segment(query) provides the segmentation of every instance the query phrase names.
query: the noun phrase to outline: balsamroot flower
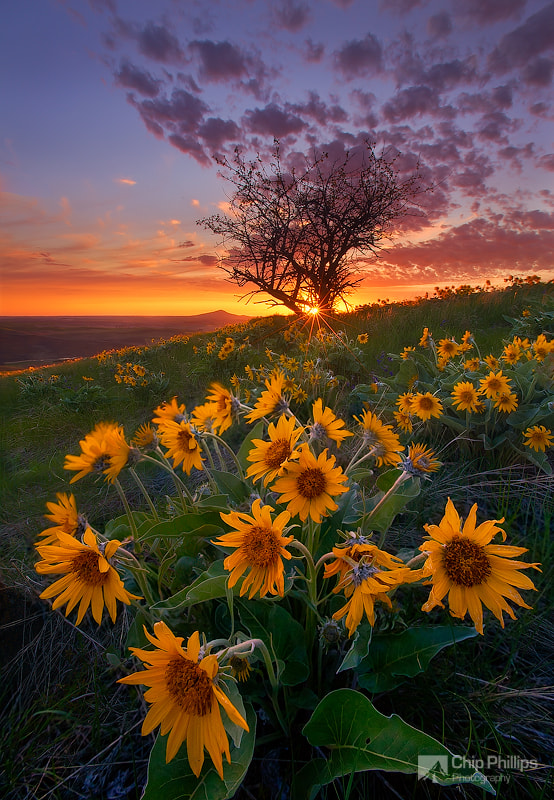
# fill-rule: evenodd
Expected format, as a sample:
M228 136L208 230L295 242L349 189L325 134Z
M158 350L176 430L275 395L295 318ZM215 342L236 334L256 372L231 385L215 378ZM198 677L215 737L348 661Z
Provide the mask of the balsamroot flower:
M177 398L175 395L169 402L165 401L154 410L153 424L162 425L169 421L173 421L178 423L182 421L186 421L185 408L185 404L177 404Z
M131 453L131 449L125 440L122 426L112 423L100 423L79 442L82 451L79 456L67 455L65 459L64 468L65 469L79 472L69 480L71 484L90 473L103 473L108 481L113 483L123 468L128 464Z
M310 431L311 439L327 438L335 442L339 448L345 438L353 435L353 433L347 430L343 420L336 417L331 408L327 407L323 407L323 402L320 397L313 405L313 424Z
M443 409L442 403L439 399L429 392L423 393L419 392L414 394L410 406L410 413L417 415L423 420L426 421L434 417L440 417L442 413Z
M442 464L436 457L435 452L427 446L419 443L409 445L407 456L402 459L401 468L406 472L414 476L425 477L430 473L438 471Z
M100 625L105 605L113 623L116 618L116 599L129 606L132 599L140 599L126 590L120 577L115 568L110 564L110 560L120 546L120 542L114 540L99 545L93 531L88 528L83 535L83 542L64 532L59 532L57 544L51 545L38 544L37 549L42 561L37 562L35 569L40 574L63 574L63 576L41 593L40 598L47 599L57 596L52 605L54 610L67 603L65 614L66 617L78 603L77 626L81 622L86 611L90 605L95 621Z
M265 380L266 390L262 392L254 408L245 418L250 423L272 414L286 411L289 406L288 400L285 394L286 391L285 386L286 378L283 372L275 370L269 379Z
M216 431L220 434L227 430L231 425L241 403L234 397L232 393L220 384L215 382L210 385L210 392L207 396L207 402L215 404L216 417L214 426Z
M240 590L240 597L250 589L249 600L259 591L261 597L270 594L284 596L284 577L283 558L290 559L292 554L284 548L293 540L293 536L284 536L284 529L290 518L289 511L283 511L272 521L271 514L274 510L270 505L263 505L258 498L251 507L252 515L234 511L227 514L220 511L221 518L235 530L219 537L213 543L236 548L235 552L224 560L224 568L230 572L229 587L233 587L241 576L247 571Z
M189 474L194 466L199 470L203 470L203 463L201 455L201 451L199 443L192 431L189 423L182 421L178 423L173 421L167 421L160 428L159 433L161 444L168 449L165 457L173 459L173 466L176 467L181 463L183 471Z
M347 602L344 606L333 614L333 619L339 620L346 616L346 625L350 637L355 632L365 613L371 625L375 624L374 604L376 600L383 601L390 609L392 605L386 592L402 583L418 580L422 571L413 571L402 562L399 558L379 549L375 544L354 544L346 547L333 547L335 561L325 567L324 577L339 576L339 580L332 592L344 591Z
M146 669L120 679L118 683L149 686L144 697L150 705L142 726L142 735L148 735L160 724L162 736L168 734L166 753L166 763L172 760L186 739L188 761L195 776L199 777L204 761L204 748L208 752L219 775L223 780L223 767L222 754L230 764L229 742L222 722L220 705L231 721L248 732L247 722L215 681L219 669L216 654L202 655L199 633L195 632L189 637L186 648L182 646L183 638L175 636L163 620L154 623L154 636L144 629L147 639L155 646L155 650L130 648L131 652L146 665Z
M544 426L535 425L526 429L523 435L526 439L523 444L533 449L537 452L541 451L544 452L546 448L554 445L554 438L550 429L548 429Z
M392 425L384 424L375 414L365 409L361 417L354 417L359 423L363 429L363 436L364 442L368 445L370 454L375 458L377 467L381 467L383 464L394 466L400 462L401 458L399 451L404 450L397 435L393 430Z
M424 525L430 539L418 548L428 555L422 569L423 577L431 576L432 588L427 602L421 608L427 612L437 606L444 607L442 600L448 594L450 615L463 619L468 611L478 632L483 634L483 604L492 611L504 628L503 611L515 620L515 614L505 598L525 608L529 608L515 587L526 589L536 589L531 580L519 571L531 567L538 569L538 564L529 564L511 559L526 552L527 548L491 544L491 540L499 533L505 538L505 531L496 525L504 520L488 520L476 527L477 504L473 505L463 527L458 513L449 497L446 507L445 514L439 525Z
M277 503L288 503L287 508L291 515L299 515L301 520L305 521L309 515L314 522L319 523L328 512L337 510L338 506L332 498L349 490L342 484L348 479L340 467L335 467L335 456L327 457L327 448L316 459L306 443L299 447L300 452L298 462L289 462L284 476L278 479L272 487L274 491L282 496L278 498Z
M473 384L469 381L463 381L455 384L454 388L451 394L453 400L453 404L458 410L463 411L476 412L478 407L479 400L479 396L477 391Z
M43 515L56 524L52 527L46 529L39 533L42 538L35 546L57 543L58 539L58 534L62 532L74 537L82 535L86 528L86 520L84 516L78 513L75 498L73 494L57 493L58 503L47 502L47 508L52 513Z
M480 380L480 394L484 394L489 399L494 399L498 394L503 393L509 394L511 388L509 378L502 374L502 370L495 373L491 371L488 376Z
M270 441L266 442L260 439L253 439L251 443L255 446L248 453L247 460L252 463L246 473L246 477L252 477L254 482L263 477L265 486L276 477L282 474L290 458L298 456L298 451L294 451L295 444L303 432L304 428L296 427L296 420L283 414L276 424L270 423L268 427L268 434Z

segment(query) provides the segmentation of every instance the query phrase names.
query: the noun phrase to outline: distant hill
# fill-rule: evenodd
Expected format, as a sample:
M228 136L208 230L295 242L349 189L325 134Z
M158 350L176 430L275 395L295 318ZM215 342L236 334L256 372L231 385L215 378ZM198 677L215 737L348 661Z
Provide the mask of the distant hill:
M251 317L232 314L222 310L202 314L185 316L86 316L0 317L0 368L38 366L67 359L93 356L104 350L115 349L131 346L150 345L152 341L181 334L207 333L229 325L247 322Z

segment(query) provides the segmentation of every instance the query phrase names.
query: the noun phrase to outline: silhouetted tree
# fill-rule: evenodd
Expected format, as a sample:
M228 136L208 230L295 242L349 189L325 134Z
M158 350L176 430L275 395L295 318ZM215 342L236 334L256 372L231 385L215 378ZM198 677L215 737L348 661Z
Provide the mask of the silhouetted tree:
M274 155L267 171L259 155L254 161L246 161L237 147L233 159L221 158L216 160L226 171L222 176L237 188L230 199L227 213L213 215L196 222L220 236L228 251L219 264L239 287L253 284L255 288L244 295L249 297L263 292L270 296L272 305L283 305L298 314L314 308L328 312L361 282L362 277L356 277L354 263L358 256L379 250L383 239L391 235L391 222L407 213L421 189L417 169L409 178L401 179L393 161L384 155L378 156L369 142L348 152L339 161L331 162L327 152L307 160L301 171L284 169L278 143L275 139Z

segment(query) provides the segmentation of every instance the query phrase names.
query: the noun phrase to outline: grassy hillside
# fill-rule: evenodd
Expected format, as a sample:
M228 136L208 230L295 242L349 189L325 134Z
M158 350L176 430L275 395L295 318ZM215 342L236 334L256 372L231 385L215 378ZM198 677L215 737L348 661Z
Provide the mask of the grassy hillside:
M85 619L79 627L37 598L48 582L34 572L36 537L48 524L43 515L57 492L75 491L79 506L101 531L123 512L120 496L108 482L90 475L70 487L64 461L98 422L123 424L127 438L152 419L153 410L175 396L189 412L203 403L213 380L221 383L252 408L274 369L283 371L292 410L299 420L308 420L318 396L350 425L369 408L397 433L404 447L415 440L434 450L443 466L394 520L387 537L396 553L419 544L426 523L439 521L448 496L465 511L476 501L482 519L502 519L511 545L529 548L528 561L543 564L543 571L532 576L538 591L524 597L533 610L517 609L517 621L508 620L505 632L493 618L482 636L439 654L428 669L388 690L368 694L381 714L395 713L456 751L477 758L523 758L538 764L530 771L511 769L495 787L500 798L549 798L554 735L547 711L553 696L552 576L553 448L535 451L525 444L524 432L534 425L554 430L553 352L539 358L541 334L549 343L554 335L554 297L552 284L517 281L502 291L443 291L437 297L408 304L376 304L327 320L312 318L292 324L281 317L263 317L203 335L175 336L158 344L103 352L94 357L0 378L2 421L2 485L0 581L1 664L3 671L0 746L5 765L0 775L1 796L15 800L76 797L139 798L153 738L139 736L145 707L128 688L117 684L132 614L124 606L114 626ZM320 797L478 798L485 795L476 785L443 787L394 772L372 771L336 780L320 789ZM236 798L285 798L287 793L291 745L266 730ZM486 418L455 408L451 393L462 380L477 385L498 369L510 377L515 406L504 413L490 402ZM397 398L408 392L429 392L443 403L442 417L425 421L412 414L413 431L400 427ZM159 513L166 514L174 491L166 475L147 462L140 476ZM418 343L427 327L439 352L443 340L468 341L468 350L443 363ZM381 629L399 632L421 620L421 611L395 609L392 617L377 615ZM138 484L123 471L120 484L134 510L150 511ZM251 429L243 417L221 436L227 448L237 452ZM351 453L347 442L335 455L344 469ZM507 358L516 336L522 343L517 361ZM196 492L202 477L193 472L184 485ZM452 619L436 610L432 619Z

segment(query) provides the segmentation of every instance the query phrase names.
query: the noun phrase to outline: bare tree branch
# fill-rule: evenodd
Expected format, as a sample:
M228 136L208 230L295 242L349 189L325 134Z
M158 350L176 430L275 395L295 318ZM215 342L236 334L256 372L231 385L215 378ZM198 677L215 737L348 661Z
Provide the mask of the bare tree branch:
M422 190L418 171L406 179L401 179L392 162L383 155L377 156L371 142L346 154L342 160L331 163L326 153L307 159L303 171L285 170L280 156L279 142L275 140L274 156L268 171L259 156L251 163L244 160L238 147L231 162L226 157L217 161L224 169L223 177L235 186L227 214L218 214L196 221L221 237L221 243L229 249L219 265L239 287L254 285L245 297L263 293L273 298L272 305L283 305L296 313L304 313L310 306L329 311L361 282L353 267L357 255L380 250L382 240L390 237L393 221L413 208L415 198Z

